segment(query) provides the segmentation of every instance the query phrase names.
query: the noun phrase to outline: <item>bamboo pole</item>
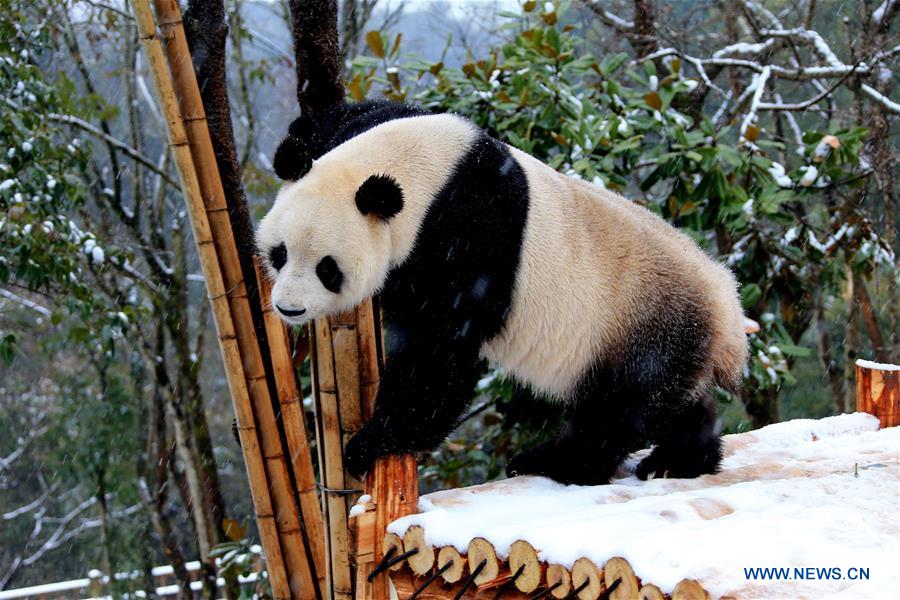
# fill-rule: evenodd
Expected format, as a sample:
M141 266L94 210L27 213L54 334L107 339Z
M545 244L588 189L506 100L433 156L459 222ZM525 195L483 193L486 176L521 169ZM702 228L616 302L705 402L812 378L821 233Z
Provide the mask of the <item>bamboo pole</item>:
M881 428L892 427L900 425L900 367L893 365L882 365L859 360L855 363L856 381L857 411L869 413L879 418Z
M274 596L278 598L290 598L291 594L275 520L262 453L258 441L254 414L250 403L248 387L243 375L243 364L225 284L198 178L175 92L148 0L133 0L132 4L142 43L166 122L168 136L179 175L202 270L204 275L236 417L261 538L266 554L266 559Z
M332 329L329 319L322 319L314 322L311 328L311 354L317 426L318 452L321 476L325 490L323 501L323 508L327 530L326 540L327 564L326 590L332 599L349 600L353 595L353 576L350 559L350 537L348 519L348 510L344 494L343 448L335 361L332 340Z
M324 522L306 430L300 394L296 382L285 325L272 309L270 300L271 283L262 273L258 257L255 261L261 303L277 388L282 424L285 430L290 459L297 488L307 543L313 559L320 590L324 590L325 574Z
M256 332L224 193L206 120L201 97L183 28L180 11L176 0L155 0L160 31L164 40L183 125L215 246L232 316L237 342L243 362L243 371L253 410L259 425L256 431L260 440L281 547L285 560L286 573L293 595L299 598L315 598L319 596L315 559L307 553L308 540L304 538L300 511L286 461L282 432L277 423L265 367Z

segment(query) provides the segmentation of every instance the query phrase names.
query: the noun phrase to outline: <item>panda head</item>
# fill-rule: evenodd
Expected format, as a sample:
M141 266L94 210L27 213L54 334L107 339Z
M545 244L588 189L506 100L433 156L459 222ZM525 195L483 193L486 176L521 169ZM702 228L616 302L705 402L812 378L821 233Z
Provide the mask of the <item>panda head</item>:
M381 173L367 175L357 186L358 177L323 178L309 177L286 184L279 193L273 207L260 224L257 234L257 247L273 285L271 299L273 309L289 324L299 324L350 309L379 290L387 275L391 261L391 221L404 208L403 192L394 178Z

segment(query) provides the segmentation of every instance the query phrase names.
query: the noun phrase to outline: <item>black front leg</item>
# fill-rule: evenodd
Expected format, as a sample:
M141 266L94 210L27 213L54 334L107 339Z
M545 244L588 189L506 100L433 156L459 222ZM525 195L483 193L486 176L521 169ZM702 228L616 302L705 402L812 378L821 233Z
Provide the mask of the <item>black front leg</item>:
M451 433L470 404L478 373L478 347L470 342L448 343L445 336L416 332L400 336L391 342L385 370L378 392L373 417L350 441L345 448L345 467L354 475L360 477L371 468L377 458L393 454L428 452L434 450Z

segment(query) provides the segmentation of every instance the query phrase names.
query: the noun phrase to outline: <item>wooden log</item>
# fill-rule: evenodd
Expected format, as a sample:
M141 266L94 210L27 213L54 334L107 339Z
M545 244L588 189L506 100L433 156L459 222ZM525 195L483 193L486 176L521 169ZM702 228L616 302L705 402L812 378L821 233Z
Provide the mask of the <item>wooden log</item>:
M652 584L644 584L640 590L640 600L665 600L665 596L660 589L656 586Z
M577 589L581 588L576 597L580 600L594 600L599 596L603 589L603 584L602 571L593 562L583 556L574 563L571 574L572 584L573 588Z
M457 597L465 583L461 580L451 584L444 583L440 580L431 583L416 599L421 600L449 600ZM412 574L409 570L405 569L390 575L399 600L407 600L412 594L425 580ZM463 600L490 600L496 596L498 589L489 589L482 587L470 586L459 598ZM529 600L534 594L525 594L513 588L509 589L505 588L502 594L502 600Z
M862 360L858 360L855 365L856 378L857 410L871 414L879 418L880 428L900 426L900 366L892 365L883 365Z
M551 592L551 596L555 598L565 598L572 592L571 577L568 569L562 565L558 564L550 564L547 568L545 577L546 587L550 588L559 583L560 585L554 588Z
M383 557L387 556L389 552L394 558L404 552L403 541L401 537L393 533L387 533L384 537L381 544L382 556ZM388 569L395 572L404 566L404 562L397 562Z
M416 512L418 507L418 474L416 460L412 455L401 455L381 458L377 460L372 474L371 493L375 504L376 522L376 536L384 536L388 525L396 519ZM372 592L374 600L389 597L389 580L387 576L378 576L373 581ZM383 549L376 545L374 565L379 564L383 557Z
M168 137L179 175L201 267L206 285L235 413L262 544L265 548L273 594L277 598L290 598L291 591L269 489L269 482L252 407L234 320L217 248L195 166L171 74L168 67L148 0L135 0L132 5L141 40L166 124ZM190 64L190 56L180 57Z
M441 568L449 562L453 564L440 576L448 583L454 583L460 581L463 576L465 568L465 560L454 546L444 546L438 551L437 567Z
M417 575L424 575L430 571L434 565L435 557L434 548L425 542L425 531L420 525L413 525L407 529L403 537L403 548L404 552L411 551L414 547L418 552L407 559L407 563L412 571Z
M697 581L690 579L684 579L677 584L671 596L672 600L710 600L710 595Z
M521 568L521 573L517 576L514 583L516 588L523 592L531 592L538 588L543 578L543 567L537 556L537 551L527 542L523 540L516 540L511 546L508 562L511 573L518 573Z
M619 582L616 588L609 596L610 600L636 600L639 596L639 586L633 570L630 565L625 559L618 557L613 557L605 563L603 570L605 589L610 589L618 578Z
M475 585L481 585L498 577L499 571L499 562L494 547L485 538L477 537L470 541L467 551L467 557L469 573L473 573L482 561L486 561L485 565L474 579Z

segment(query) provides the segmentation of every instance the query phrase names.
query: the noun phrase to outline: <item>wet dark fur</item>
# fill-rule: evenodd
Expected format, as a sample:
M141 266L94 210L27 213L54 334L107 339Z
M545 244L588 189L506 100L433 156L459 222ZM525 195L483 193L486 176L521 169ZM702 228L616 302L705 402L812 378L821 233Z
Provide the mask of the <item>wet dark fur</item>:
M477 379L480 347L503 329L511 304L529 206L529 191L525 173L503 144L482 134L458 164L446 166L454 172L429 208L410 259L390 272L381 296L387 341L386 367L372 420L346 445L346 466L355 474L365 473L379 456L395 453L432 451L457 425L469 405ZM721 454L714 409L700 370L708 361L710 335L709 317L695 292L680 284L675 272L662 278L673 287L645 306L645 318L617 350L596 362L577 387L572 399L573 418L558 439L521 453L509 463L508 474L542 474L564 483L606 483L624 458L650 441L658 445L637 469L642 479L651 474L691 477L717 470ZM298 118L276 154L275 167L281 177L294 180L307 172L312 160L354 136L388 120L424 114L420 109L384 101L341 106L314 121Z

